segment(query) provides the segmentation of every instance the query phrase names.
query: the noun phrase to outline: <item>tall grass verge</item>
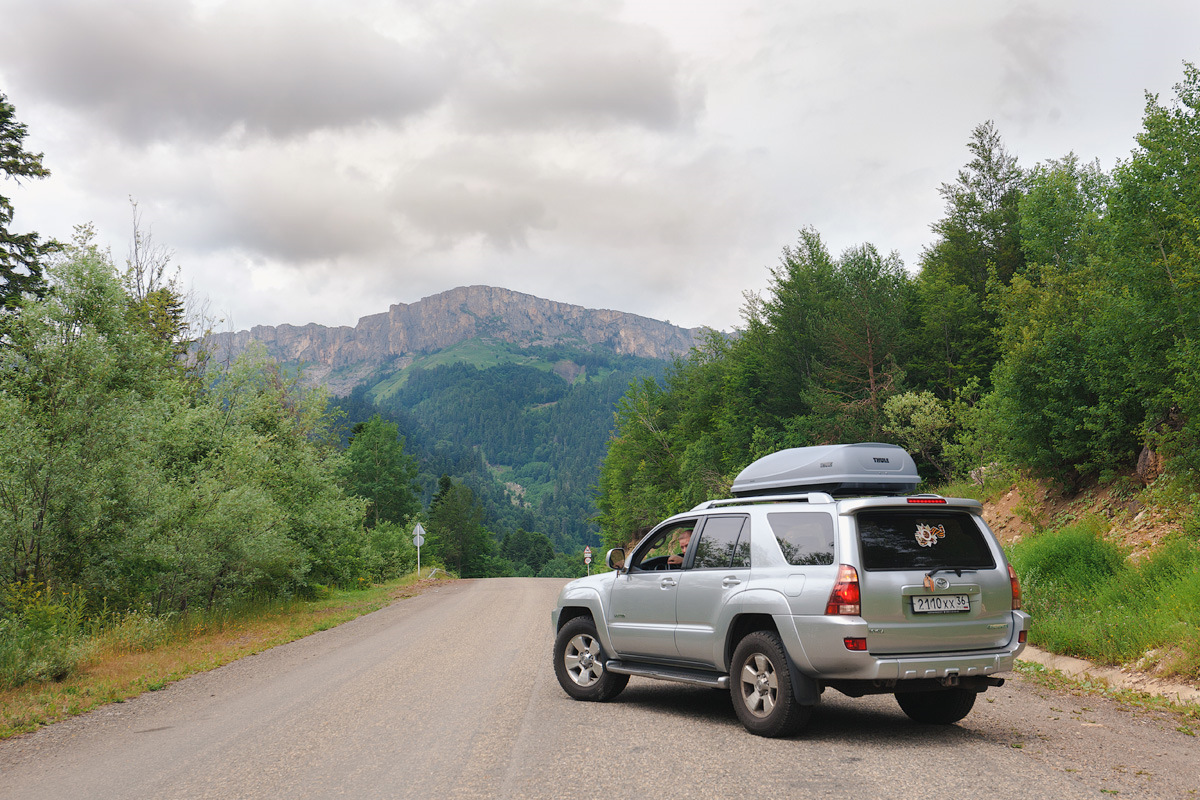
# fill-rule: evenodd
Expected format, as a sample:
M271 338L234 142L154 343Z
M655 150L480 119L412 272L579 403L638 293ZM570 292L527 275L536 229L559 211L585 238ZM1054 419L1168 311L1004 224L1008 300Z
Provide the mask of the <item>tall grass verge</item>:
M62 680L90 655L91 643L85 633L83 613L85 602L81 593L76 590L54 593L43 584L31 580L0 585L0 690L13 688L31 681Z
M110 619L101 627L96 618L82 621L81 635L63 640L80 648L69 672L27 674L19 683L0 685L0 739L33 730L38 727L113 702L120 702L147 691L156 691L177 680L331 627L386 606L392 599L419 594L418 575L412 574L380 585L350 590L328 590L315 600L282 600L245 602L229 609L181 616L158 617L137 611ZM18 648L5 649L0 640L0 660Z
M1140 562L1130 563L1118 547L1103 538L1106 522L1094 518L1026 539L1010 547L1010 558L1021 579L1025 607L1035 618L1030 642L1053 652L1069 654L1112 665L1127 665L1193 680L1200 678L1200 546L1189 538L1177 537Z

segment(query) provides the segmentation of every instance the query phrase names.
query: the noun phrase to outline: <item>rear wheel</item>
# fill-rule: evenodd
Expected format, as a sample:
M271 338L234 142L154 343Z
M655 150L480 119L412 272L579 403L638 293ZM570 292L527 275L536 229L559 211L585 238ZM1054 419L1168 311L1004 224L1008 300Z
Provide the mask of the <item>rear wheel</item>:
M895 697L902 710L914 721L931 724L951 724L959 721L969 714L973 707L977 693L968 689L954 688L941 691L897 693Z
M751 733L766 737L779 737L793 734L806 724L811 715L811 707L797 704L793 689L791 676L781 640L775 633L768 631L755 631L743 638L735 650L731 665L730 688L734 708L741 722Z
M629 676L610 672L604 668L608 657L604 653L593 621L589 616L575 617L563 625L556 638L554 649L554 665L556 676L564 691L577 700L606 701L618 695L628 683Z

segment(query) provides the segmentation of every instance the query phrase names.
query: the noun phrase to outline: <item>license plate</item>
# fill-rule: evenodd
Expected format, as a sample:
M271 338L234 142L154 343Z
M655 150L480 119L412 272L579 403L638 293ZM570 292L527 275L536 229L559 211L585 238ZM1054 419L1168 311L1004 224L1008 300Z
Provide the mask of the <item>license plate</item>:
M914 613L950 613L970 611L968 595L924 595L912 597L912 609Z

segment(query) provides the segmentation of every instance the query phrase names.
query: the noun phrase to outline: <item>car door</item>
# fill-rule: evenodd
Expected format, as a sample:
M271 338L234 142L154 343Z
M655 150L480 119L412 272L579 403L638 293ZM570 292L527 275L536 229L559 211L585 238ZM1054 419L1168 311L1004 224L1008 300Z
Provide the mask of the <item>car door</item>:
M678 655L674 634L676 622L676 595L683 570L670 563L670 556L678 554L678 542L685 532L690 533L696 525L696 519L673 522L651 532L635 550L629 560L629 568L616 577L610 593L608 627L612 644L618 655L660 659L675 659Z
M690 553L680 574L676 602L676 644L680 658L713 667L720 663L726 624L736 611L737 597L744 589L748 581L750 568L750 521L746 515L733 514L707 517L703 525L695 534Z

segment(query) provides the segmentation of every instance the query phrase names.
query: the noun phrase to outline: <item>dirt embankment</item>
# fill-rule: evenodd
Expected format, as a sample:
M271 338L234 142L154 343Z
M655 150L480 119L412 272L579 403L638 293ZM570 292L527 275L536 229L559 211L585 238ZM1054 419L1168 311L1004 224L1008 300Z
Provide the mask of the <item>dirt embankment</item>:
M1003 543L1008 544L1043 529L1061 527L1089 517L1103 517L1109 521L1110 526L1106 536L1129 553L1130 558L1137 559L1152 551L1167 537L1182 530L1182 520L1169 510L1151 505L1143 505L1142 495L1137 492L1123 493L1113 487L1089 489L1070 497L1039 483L1030 482L1012 487L999 498L984 504L984 518Z
M1088 489L1075 496L1067 496L1042 484L1028 482L1011 488L995 500L984 503L984 518L1003 543L1008 544L1045 529L1062 527L1079 520L1098 517L1108 519L1109 525L1105 537L1120 546L1134 560L1144 557L1160 545L1166 537L1180 533L1184 523L1177 512L1146 503L1141 492L1123 492L1113 487ZM1030 646L1022 656L1023 660L1034 661L1075 677L1100 681L1114 687L1164 696L1183 703L1200 703L1200 686L1172 680L1166 680L1132 667L1113 667L1094 664L1084 660L1038 650Z

